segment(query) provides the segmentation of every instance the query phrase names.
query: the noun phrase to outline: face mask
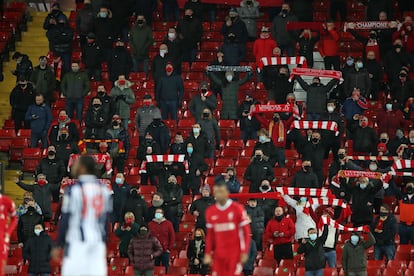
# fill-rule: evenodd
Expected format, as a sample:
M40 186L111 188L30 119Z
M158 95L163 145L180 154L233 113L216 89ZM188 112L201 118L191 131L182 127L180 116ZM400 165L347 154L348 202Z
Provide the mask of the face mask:
M383 138L384 139L380 139L381 142L383 143L387 143L388 140Z
M140 229L139 232L140 235L143 236L147 235L148 234L148 230L146 229Z
M167 50L160 50L160 56L163 57L164 57L167 52Z
M195 240L197 241L201 241L202 240L202 236L195 236Z
M96 110L97 109L102 105L100 104L93 104L93 106Z
M303 36L304 39L308 39L309 37L309 33L304 33Z
M413 144L414 144L414 138L409 138L410 143Z
M414 193L414 188L410 186L406 188L406 189L407 194L411 194L410 195Z
M61 134L60 136L61 140L66 140L68 136L67 134Z
M188 147L187 149L187 153L190 154L194 153L193 152L193 148L192 147Z
M151 101L145 101L144 100L143 105L147 107L151 105Z
M359 240L359 236L355 235L352 235L350 239L352 244L355 246L358 244Z
M398 44L396 45L394 45L394 49L397 50L401 50L402 46Z
M336 107L330 106L328 106L327 109L328 112L330 113L334 112L335 108Z
M200 129L198 128L193 128L193 133L195 134L199 134L200 133Z
M286 9L282 9L281 12L282 14L286 15L288 12L288 10Z
M137 20L137 22L136 20L137 24L141 25L142 24L144 23L144 20Z
M283 215L279 215L281 216L275 216L275 219L279 222L283 219Z
M369 35L370 39L376 39L377 35L376 37L376 34L371 34Z
M258 154L259 155L255 155L255 157L257 160L261 160L262 159L262 155Z
M379 168L378 167L376 163L373 163L369 164L369 170L371 171L375 171Z
M45 61L40 61L39 63L40 67L45 67L47 64L47 62Z
M273 118L274 122L277 122L275 123L279 122L279 118L278 117L275 117Z
M126 220L125 218L125 224L132 225L132 223L135 221L131 218L127 218Z
M203 117L205 118L209 118L209 113L203 113Z
M270 191L271 188L269 187L271 186L265 185L263 186L262 186L259 188L261 192L266 192Z
M304 167L304 171L309 172L311 170L311 166L304 166L303 169Z
M366 128L368 125L368 123L364 121L365 122L361 122L360 125L362 128Z
M187 20L191 20L192 18L192 16L190 15L186 15L183 17Z
M306 202L307 201L307 197L301 197L300 200L302 202Z
M386 104L386 106L385 106L387 111L391 111L393 106L392 104Z
M124 86L126 84L126 80L118 80L118 84L122 86Z
M50 151L48 151L48 156L55 156L56 152L52 150Z
M399 131L396 132L396 137L400 139L404 137L404 136L403 132Z
M121 185L123 184L123 179L121 178L116 178L115 180L116 184Z
M316 144L319 143L319 139L317 138L313 138L311 139L312 143Z
M315 233L311 233L313 234L309 234L309 238L311 241L315 241L317 238L317 234Z
M76 73L77 72L79 72L79 67L72 67L72 71Z
M233 76L229 75L227 77L226 75L226 80L229 82L231 82L233 78Z
M40 235L42 231L43 230L38 229L34 229L34 232L36 236L40 236Z
M348 66L352 66L354 63L354 61L352 60L347 60L346 63Z
M46 184L46 180L44 179L39 179L37 182L38 185L43 186Z
M363 63L361 62L357 62L356 65L358 69L362 69L363 67Z
M389 184L387 183L383 183L383 189L385 190L389 188Z
M176 38L176 34L174 33L168 33L168 38L171 39L175 39Z
M105 91L98 91L97 94L100 98L101 97L105 96L106 92L105 94Z
M105 12L100 12L99 15L101 18L106 18L107 17L107 13Z
M68 118L67 117L66 115L59 115L58 119L60 120L58 121L64 121Z
M163 218L163 214L159 213L155 213L155 219L159 220Z
M259 137L259 142L262 143L266 142L266 137L262 135L260 136Z
M388 215L388 213L386 212L380 212L380 217L387 217Z
M339 155L338 153L338 158L342 160L343 159L345 158L345 154L340 153Z
M118 121L114 121L113 120L112 125L116 127L117 126L119 126L119 122Z
M359 186L362 190L366 189L367 185L368 184L362 183L361 182Z

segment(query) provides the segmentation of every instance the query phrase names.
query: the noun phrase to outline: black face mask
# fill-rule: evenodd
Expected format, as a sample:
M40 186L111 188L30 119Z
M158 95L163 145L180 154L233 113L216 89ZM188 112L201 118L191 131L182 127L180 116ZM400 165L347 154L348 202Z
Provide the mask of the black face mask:
M183 17L187 20L192 20L192 16L190 15L186 15Z
M388 212L380 212L380 217L387 217L388 216Z
M209 116L209 113L203 113L203 117L206 118L210 117Z
M136 21L138 25L139 23L139 25L144 23L144 21L142 20L138 20Z
M102 106L100 105L102 104L93 104L93 107L97 109Z
M135 190L134 189L131 193L131 196L134 198L138 198L138 192Z
M265 191L269 190L270 187L266 185L265 186L261 186L261 188L264 192Z
M229 42L234 42L235 41L235 37L233 36L229 36L228 39Z
M261 160L262 156L260 155L255 155L255 157L257 160Z
M25 89L27 86L27 84L21 84L19 85L21 89Z
M119 126L119 122L117 121L113 121L112 124L114 126Z
M396 49L401 49L402 47L402 46L398 44L399 45L394 45L394 47L393 45L394 49L398 50Z
M148 234L148 230L146 229L140 229L139 232L140 235L143 236L147 235Z
M342 160L343 159L345 158L345 154L340 153L339 155L338 153L338 158Z
M207 93L207 89L203 89L205 88L201 89L201 91L203 94Z
M48 156L51 156L52 157L56 155L56 152L54 151L48 151Z
M277 117L275 117L273 118L274 122L279 122L279 118Z
M61 134L60 136L61 140L66 140L68 135L66 134Z
M371 39L376 39L377 38L376 34L370 34L369 37Z
M410 186L411 187L407 187L406 190L407 194L413 194L414 192L414 188Z
M275 219L279 222L283 219L283 215L279 215L281 216L275 216Z
M246 1L247 6L248 5L252 5L253 4L252 1Z
M311 170L311 166L304 166L303 169L304 167L304 171L309 172Z
M403 73L402 73L398 75L400 76L399 77L403 78L407 77L407 75Z
M195 236L195 240L197 241L201 241L202 240L202 236Z
M387 143L387 139L381 139L379 140L383 143Z
M312 138L311 141L316 144L317 143L319 142L319 139L317 138Z
M233 21L235 21L237 17L236 16L232 16L229 18Z

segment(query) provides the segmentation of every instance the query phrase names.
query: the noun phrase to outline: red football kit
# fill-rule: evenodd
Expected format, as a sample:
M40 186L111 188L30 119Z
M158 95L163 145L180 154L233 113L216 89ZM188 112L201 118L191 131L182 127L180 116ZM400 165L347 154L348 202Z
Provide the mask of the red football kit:
M213 268L212 276L237 276L242 274L243 267L240 261L241 254L248 254L251 239L250 234L250 227L246 212L243 206L229 199L223 207L217 203L209 207L206 211L206 223L207 228L206 243L206 254L211 254L213 257Z
M13 201L9 198L5 196L0 194L0 275L4 275L4 266L7 262L9 247L9 243L10 239L9 239L17 224L17 219L15 205Z

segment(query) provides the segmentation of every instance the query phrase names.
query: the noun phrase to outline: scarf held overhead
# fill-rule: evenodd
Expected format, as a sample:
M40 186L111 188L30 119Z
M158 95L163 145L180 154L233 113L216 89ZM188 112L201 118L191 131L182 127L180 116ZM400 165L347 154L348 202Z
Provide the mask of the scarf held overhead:
M293 121L288 132L289 132L294 129L320 129L327 130L335 132L335 136L338 136L339 134L338 128L336 122L332 121L299 121L295 120L297 121Z
M207 72L225 72L229 71L236 72L252 72L253 70L251 66L230 66L214 65L210 65L212 66L207 66L206 69Z
M395 21L360 21L358 22L345 22L344 25L344 32L346 32L348 28L349 29L365 30L380 29L391 29L398 28L402 25Z
M321 229L322 229L324 225L329 225L334 228L345 232L362 232L369 233L370 231L370 229L368 225L366 225L358 227L348 227L338 223L338 222L328 216L322 216L319 222L318 223L318 228Z
M337 79L341 81L343 81L342 76L342 72L340 71L330 70L326 70L307 68L293 68L292 71L291 75L289 80L292 81L295 75L296 76L307 76L320 77Z
M82 153L86 153L86 143L118 143L118 153L125 153L125 150L124 145L122 141L118 139L83 139L78 142L78 146L80 150Z
M287 104L271 104L267 105L254 105L252 108L251 113L291 113L293 109L293 105Z
M294 57L262 57L259 62L258 67L259 71L263 69L263 67L268 66L289 65L301 65L302 68L307 68L307 62L306 57L302 56L296 56Z
M147 173L147 163L152 163L161 162L163 163L168 162L183 163L185 170L185 171L188 175L189 171L189 165L187 160L185 160L185 155L181 154L168 154L164 155L147 155L146 157L146 161L142 161L139 173Z

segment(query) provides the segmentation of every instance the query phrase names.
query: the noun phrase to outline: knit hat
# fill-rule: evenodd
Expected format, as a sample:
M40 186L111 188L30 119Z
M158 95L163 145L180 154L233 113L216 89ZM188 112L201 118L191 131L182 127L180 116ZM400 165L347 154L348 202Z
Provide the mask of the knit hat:
M234 15L234 16L238 15L238 13L237 9L233 7L233 8L230 9L229 14L230 16Z

